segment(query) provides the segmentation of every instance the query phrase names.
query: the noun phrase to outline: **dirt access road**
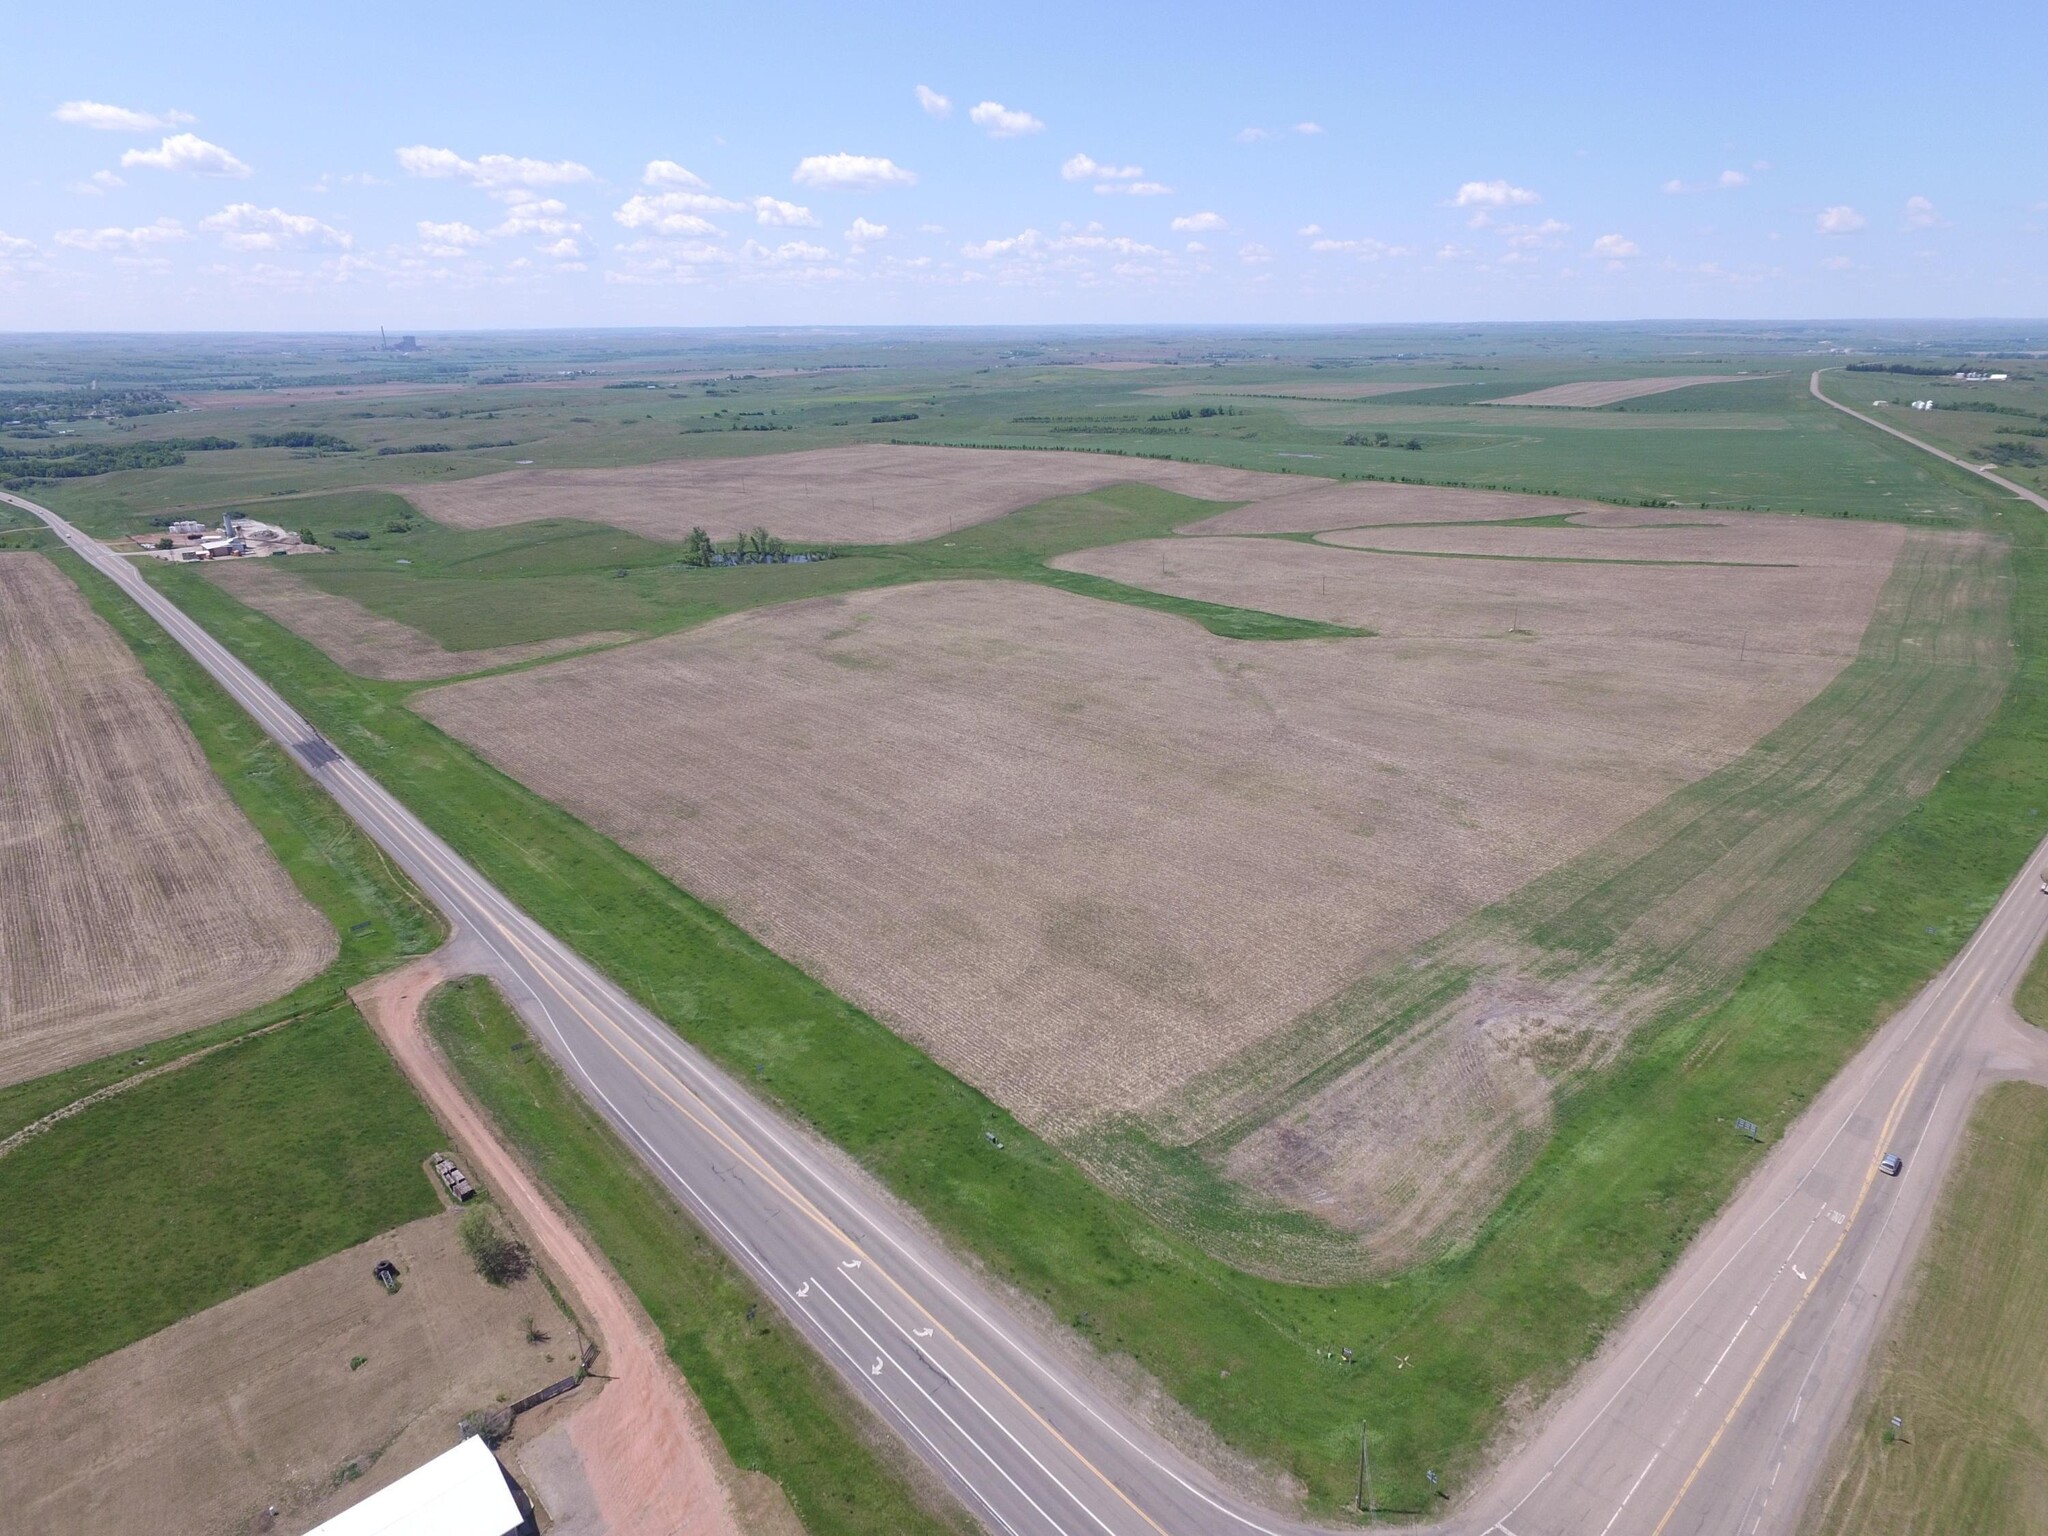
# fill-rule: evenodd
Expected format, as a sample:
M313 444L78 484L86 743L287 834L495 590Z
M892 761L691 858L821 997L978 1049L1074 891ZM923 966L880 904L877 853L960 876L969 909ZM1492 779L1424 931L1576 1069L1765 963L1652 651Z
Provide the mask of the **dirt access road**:
M735 1476L706 1419L663 1350L658 1334L617 1275L595 1254L544 1195L519 1161L500 1143L488 1121L464 1094L425 1034L420 1012L427 995L442 982L472 972L466 945L458 943L352 990L352 999L499 1203L509 1208L536 1243L548 1272L569 1288L604 1343L597 1369L607 1380L596 1400L549 1433L567 1436L584 1483L571 1494L589 1493L599 1519L588 1523L612 1536L736 1536L740 1529L726 1483ZM539 1491L552 1509L571 1498L550 1498L544 1477Z

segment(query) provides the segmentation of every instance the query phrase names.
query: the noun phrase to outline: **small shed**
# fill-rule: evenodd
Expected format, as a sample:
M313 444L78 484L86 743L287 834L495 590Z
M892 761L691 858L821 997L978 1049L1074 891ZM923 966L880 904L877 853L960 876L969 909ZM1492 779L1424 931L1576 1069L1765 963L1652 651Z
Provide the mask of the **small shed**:
M511 1536L528 1528L497 1458L481 1438L471 1437L314 1529L308 1536Z

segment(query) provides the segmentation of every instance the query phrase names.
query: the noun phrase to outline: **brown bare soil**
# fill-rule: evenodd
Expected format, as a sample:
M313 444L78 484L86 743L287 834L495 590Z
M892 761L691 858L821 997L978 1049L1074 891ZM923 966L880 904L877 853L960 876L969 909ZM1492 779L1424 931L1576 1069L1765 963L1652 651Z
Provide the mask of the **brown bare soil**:
M67 577L39 554L0 554L0 1083L15 1082L226 1017L284 992L330 963L337 940L228 797L177 713Z
M536 1275L501 1289L478 1278L457 1237L458 1214L447 1210L293 1272L0 1404L0 1498L9 1531L25 1536L74 1536L81 1532L240 1532L262 1529L261 1515L274 1504L279 1532L303 1531L457 1443L461 1415L513 1401L573 1371L580 1342ZM401 1270L401 1290L387 1296L370 1271L387 1257ZM549 1338L528 1343L527 1318Z
M1183 621L1021 584L965 582L902 588L749 613L674 638L427 693L422 710L530 785L635 850L1041 1128L1075 1134L1111 1114L1148 1112L1317 1006L1362 973L1531 881L1732 758L1825 686L1851 652L1884 576L1883 530L1851 528L1839 567L1814 567L1803 591L1747 571L1407 559L1270 541L1226 541L1260 560L1370 563L1383 586L1422 582L1416 622L1444 597L1444 570L1463 580L1555 583L1591 633L1549 643L1505 634L1504 616L1465 636L1255 644L1218 639ZM1790 593L1820 612L1810 651L1746 659L1737 614L1776 622ZM1209 551L1210 540L1164 540L1168 562ZM1590 618L1601 602L1636 616L1598 631ZM1689 610L1714 639L1689 634L1673 605Z
M658 1331L618 1275L543 1192L521 1162L499 1141L488 1119L465 1095L424 1031L419 1010L434 986L465 972L457 945L353 989L352 998L422 1097L456 1141L468 1166L529 1236L550 1276L566 1287L604 1344L597 1370L608 1379L601 1395L572 1418L533 1439L535 1491L543 1500L577 1508L576 1536L736 1536L735 1503L748 1510L750 1531L779 1531L796 1522L781 1489L763 1474L736 1470L687 1384L667 1356Z
M1204 395L1263 398L1349 400L1364 399L1399 393L1443 387L1441 383L1432 381L1410 382L1358 381L1354 382L1249 385L1196 384L1154 387L1135 391L1145 395L1174 397Z
M464 528L492 527L554 517L582 519L676 542L698 525L720 539L760 525L787 540L809 543L899 543L934 537L1050 498L1138 481L1210 500L1246 500L1286 494L1315 480L1205 465L1104 454L869 444L798 452L596 469L525 469L436 485L393 488L437 521Z
M1058 557L1054 565L1188 598L1368 628L1386 638L1462 640L1509 637L1537 644L1596 642L1609 648L1654 642L1676 648L1644 674L1678 669L1671 686L1686 688L1680 657L1691 654L1701 701L1755 690L1802 702L1851 657L1905 535L1896 525L1753 517L1746 526L1711 529L1401 528L1324 535L1324 542L1222 537L1142 541ZM1548 554L1548 559L1425 558L1421 551L1494 541L1507 553ZM1710 563L1679 565L1595 563L1640 559L1687 559ZM1406 554L1334 546L1353 537Z
M1739 382L1783 375L1746 374L1730 376L1680 376L1579 382L1555 386L1481 403L1485 404L1588 408L1604 406L1640 397L1708 384Z
M1415 523L1495 521L1554 515L1633 515L1631 511L1596 502L1510 493L1380 482L1337 483L1312 480L1281 498L1265 498L1191 523L1178 531L1190 534L1241 533L1317 533L1341 529ZM1683 513L1647 511L1641 514L1646 520L1669 521Z
M409 681L452 677L590 647L639 638L630 632L595 632L533 643L451 652L424 632L371 611L348 597L323 591L278 560L208 562L204 574L242 601L312 642L348 670L372 678Z

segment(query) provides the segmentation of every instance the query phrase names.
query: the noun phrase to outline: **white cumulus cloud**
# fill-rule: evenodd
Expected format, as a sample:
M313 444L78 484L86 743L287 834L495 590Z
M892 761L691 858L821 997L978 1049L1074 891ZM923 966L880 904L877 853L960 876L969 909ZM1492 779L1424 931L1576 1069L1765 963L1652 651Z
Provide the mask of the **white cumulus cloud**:
M223 244L233 249L253 251L275 251L293 247L323 246L347 249L354 243L350 235L314 217L289 213L277 207L263 208L251 203L236 203L200 221L200 228L221 234Z
M1502 178L1488 181L1469 181L1460 185L1451 202L1451 206L1480 208L1484 209L1530 205L1540 201L1540 195L1531 190L1515 186Z
M1272 130L1262 127L1250 126L1240 130L1234 137L1238 143L1255 143L1268 140L1276 136Z
M439 222L421 220L416 227L428 254L443 257L459 256L484 243L488 238L483 232L461 221Z
M865 217L857 216L850 227L845 231L844 238L855 251L863 248L866 244L888 238L890 231L886 225L869 221Z
M917 101L924 112L933 118L943 120L950 117L953 105L950 98L920 83L915 92Z
M153 224L131 228L107 227L96 229L73 229L58 231L54 238L59 245L81 250L139 252L157 245L185 240L191 238L180 222L171 218L161 218Z
M1717 179L1717 185L1724 189L1735 189L1748 185L1750 179L1748 175L1739 170L1728 169L1721 172Z
M1326 237L1313 240L1309 249L1316 254L1348 254L1370 261L1409 254L1408 249L1371 238L1341 240Z
M917 175L887 158L841 153L807 156L800 161L792 175L794 183L826 189L874 190L917 184Z
M1867 225L1867 219L1850 205L1832 205L1816 216L1816 228L1820 234L1828 236L1842 235L1861 230Z
M62 103L51 114L56 121L97 130L139 133L156 131L197 121L191 113L175 110L152 113L89 100L76 100Z
M1098 162L1085 153L1077 152L1061 165L1060 172L1063 179L1074 181L1092 180L1097 181L1136 180L1144 176L1143 168L1137 165L1117 166Z
M1593 243L1590 252L1593 257L1619 261L1640 255L1640 248L1637 243L1620 234L1610 233L1598 236Z
M490 232L497 236L540 235L557 239L581 233L581 223L569 217L567 206L559 200L529 197L516 202L508 211L506 219Z
M708 189L708 184L701 178L678 163L670 160L652 160L644 168L642 180L645 185L703 190Z
M1302 121L1294 125L1293 131L1299 135L1308 136L1319 136L1324 134L1326 130L1319 124L1313 121Z
M1921 230L1944 226L1949 222L1940 216L1931 200L1920 194L1908 198L1904 206L1903 225L1907 230Z
M1250 242L1240 246L1238 253L1239 260L1246 265L1259 265L1273 261L1273 253L1265 246L1256 242Z
M659 194L636 194L613 213L614 221L629 229L642 229L670 237L697 236L719 232L718 227L703 215L708 213L738 211L747 205L705 194L686 192L672 192Z
M816 227L820 222L807 207L763 195L751 200L758 224L785 227Z
M224 148L204 140L189 132L163 138L157 150L130 150L124 153L120 163L125 168L146 168L230 177L245 177L251 174L250 167Z
M595 175L587 166L568 160L552 162L500 154L485 154L472 161L449 149L416 144L395 151L400 167L410 175L430 179L461 179L489 191L501 192L592 181Z
M1027 111L1006 108L1002 103L986 100L969 109L969 120L995 138L1006 138L1041 132L1047 125Z
M1203 233L1221 231L1227 228L1227 221L1218 213L1206 210L1190 215L1180 216L1173 219L1170 226L1173 231L1181 233Z

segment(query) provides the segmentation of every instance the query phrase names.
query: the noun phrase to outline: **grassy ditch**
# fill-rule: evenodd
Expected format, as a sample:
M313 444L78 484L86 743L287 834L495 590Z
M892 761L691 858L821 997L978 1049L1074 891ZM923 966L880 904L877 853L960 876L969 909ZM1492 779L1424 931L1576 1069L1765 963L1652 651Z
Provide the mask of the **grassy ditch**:
M472 979L444 985L428 1000L427 1025L471 1095L483 1104L502 1134L586 1228L647 1309L735 1462L776 1479L813 1536L964 1531L970 1527L957 1511L921 1504L895 1460L904 1454L860 1434L861 1411L811 1348L697 1226L530 1041L523 1025L488 980Z
M2038 1028L2048 1029L2048 945L2044 945L2035 955L2022 980L2015 997L2016 1010L2029 1023Z
M440 1141L437 1127L352 1007L343 1002L133 1089L24 1142L0 1164L0 1398L61 1374L263 1282L436 1210L438 1200L418 1164Z
M1991 1089L1974 1113L1962 1155L1945 1185L1913 1297L1878 1352L1861 1407L1836 1445L1829 1474L1815 1491L1800 1529L1814 1536L1881 1536L1948 1529L1992 1536L2020 1536L2048 1525L2048 1362L2048 1170L2048 1089L2011 1082Z
M426 633L451 650L478 649L622 628L660 634L759 606L924 580L969 578L1023 580L1184 617L1223 637L1255 640L1350 637L1366 633L1350 627L1176 597L1048 566L1054 556L1107 543L1160 537L1223 506L1146 486L1128 485L1037 504L977 526L911 545L842 546L833 559L817 563L698 568L682 564L680 547L582 521L554 520L488 530L460 531L430 522L390 493L366 492L315 498L296 504L292 522L310 527L335 553L292 563L292 571L320 588Z
M1733 996L1706 1015L1666 1026L1560 1107L1555 1137L1473 1241L1454 1257L1385 1281L1321 1287L1265 1281L1226 1267L1104 1190L980 1095L614 845L496 772L405 709L396 691L349 677L312 648L187 572L164 568L151 575L511 895L707 1052L746 1073L764 1063L762 1090L861 1159L951 1238L1108 1351L1130 1355L1236 1447L1287 1469L1308 1487L1312 1508L1332 1512L1351 1495L1358 1422L1371 1423L1382 1508L1425 1502L1424 1467L1440 1468L1454 1493L1513 1404L1553 1389L1668 1267L1758 1155L1725 1127L1730 1114L1782 1125L1819 1090L1872 1028L1955 952L2035 838L2048 803L2048 702L2041 690L2048 579L2040 519L2011 510L1996 524L2016 537L2014 615L2022 669L1984 733L1924 798L1752 964Z

